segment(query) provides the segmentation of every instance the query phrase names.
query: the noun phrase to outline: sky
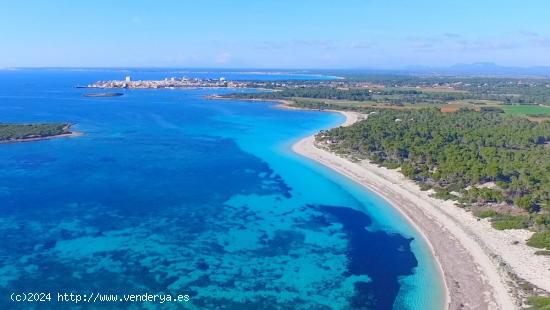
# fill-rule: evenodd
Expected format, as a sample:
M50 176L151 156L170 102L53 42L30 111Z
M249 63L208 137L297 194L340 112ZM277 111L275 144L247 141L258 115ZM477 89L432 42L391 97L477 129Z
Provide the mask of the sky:
M445 67L458 63L490 62L510 66L550 66L550 0L467 0L455 1L433 0L274 0L251 1L241 0L170 0L156 1L134 0L49 0L0 0L0 67L188 67L231 68L369 68L390 69L417 66Z

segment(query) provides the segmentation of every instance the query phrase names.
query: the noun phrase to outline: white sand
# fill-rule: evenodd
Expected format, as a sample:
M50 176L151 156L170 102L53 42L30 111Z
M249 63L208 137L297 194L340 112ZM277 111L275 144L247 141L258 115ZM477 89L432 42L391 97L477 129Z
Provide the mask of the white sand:
M507 272L508 271L550 293L550 257L534 255L536 249L526 246L525 241L533 234L526 230L513 230L499 231L492 228L487 220L479 220L470 213L454 206L452 202L431 198L428 193L421 191L418 185L407 179L397 171L377 166L366 161L355 163L315 146L314 136L303 138L292 147L295 152L311 159L315 160L355 181L382 196L408 219L426 239L432 248L434 255L442 270L447 289L447 303L450 309L517 309L519 302L516 297L517 291ZM350 125L364 117L358 113L336 111L346 116L345 126Z

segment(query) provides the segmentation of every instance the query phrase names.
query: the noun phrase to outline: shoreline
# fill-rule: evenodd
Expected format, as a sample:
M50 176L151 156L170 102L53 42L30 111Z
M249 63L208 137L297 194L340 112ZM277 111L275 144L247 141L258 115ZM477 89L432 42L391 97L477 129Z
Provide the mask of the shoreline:
M366 160L356 163L316 146L314 135L300 139L292 145L292 152L315 161L348 178L378 195L403 216L427 243L437 264L445 286L445 304L448 309L521 309L525 297L538 294L547 295L550 290L550 257L534 254L538 249L526 245L526 241L534 233L525 229L517 230L497 230L492 227L488 219L479 219L469 212L454 205L454 202L441 200L430 196L431 191L421 191L419 185L408 179L397 170L393 170L373 164ZM357 112L326 109L318 111L340 113L345 117L345 122L338 126L348 126L368 116ZM234 99L244 101L278 103L273 108L307 110L303 108L289 106L291 101L283 99ZM207 99L227 100L232 98L215 95Z
M19 139L6 140L0 141L0 144L4 144L21 143L39 141L52 139L61 138L68 138L81 136L85 133L77 131L70 131L71 126L73 125L67 125L64 129L70 132L68 132L60 134L48 136L39 137L35 137Z
M525 243L532 233L526 230L498 231L492 228L487 220L479 220L470 213L455 206L453 202L440 200L429 196L429 193L421 191L418 185L404 177L400 172L375 165L365 160L357 163L341 157L317 146L314 135L301 139L291 147L294 152L317 162L337 172L379 195L398 211L427 242L440 271L445 284L445 304L448 309L520 309L523 293L516 280L524 280L543 290L549 291L550 262L547 258L534 255L536 249L528 247ZM341 126L349 126L361 119L364 115L354 112L329 110L344 115L346 120ZM285 109L285 102L278 101Z

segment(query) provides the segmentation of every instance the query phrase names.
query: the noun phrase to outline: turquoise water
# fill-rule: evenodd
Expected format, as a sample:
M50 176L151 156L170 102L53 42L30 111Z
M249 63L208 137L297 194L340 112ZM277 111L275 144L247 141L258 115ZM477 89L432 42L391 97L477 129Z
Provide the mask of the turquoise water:
M299 138L342 122L342 116L337 114L276 109L273 104L209 100L203 96L229 90L132 90L117 98L83 98L85 90L72 88L75 84L86 84L99 79L120 78L123 73L116 71L24 71L0 71L0 122L71 121L85 136L26 143L0 145L0 296L7 296L14 291L137 294L147 293L188 294L191 301L159 305L154 303L93 304L96 308L238 309L441 309L443 300L442 283L427 245L402 217L380 198L337 174L292 152L289 146ZM251 75L232 72L194 73L206 77L224 76L231 79L249 79ZM131 72L139 78L165 78L170 72ZM75 307L74 304L44 303L39 308ZM286 79L304 76L279 75L261 75L265 79ZM0 308L13 308L15 303L1 297ZM26 309L37 304L16 304Z

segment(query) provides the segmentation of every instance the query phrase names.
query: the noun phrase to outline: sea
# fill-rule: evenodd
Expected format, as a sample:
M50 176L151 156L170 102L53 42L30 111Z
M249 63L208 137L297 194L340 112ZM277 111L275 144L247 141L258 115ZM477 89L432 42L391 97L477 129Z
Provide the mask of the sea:
M334 77L292 72L257 72L151 69L0 69L0 123L32 123L69 122L81 136L20 143L0 144L0 309L443 309L444 284L438 267L427 243L409 223L381 197L323 166L293 153L290 146L303 137L341 124L345 117L336 113L282 109L272 102L250 102L235 100L208 100L208 95L257 90L253 89L146 89L124 90L121 97L83 97L84 93L101 91L74 87L108 79L122 79L128 74L134 79L161 79L173 77L225 78L229 80L275 80L330 79Z

